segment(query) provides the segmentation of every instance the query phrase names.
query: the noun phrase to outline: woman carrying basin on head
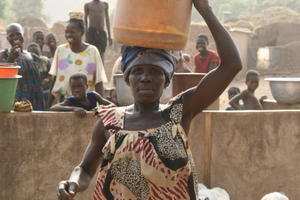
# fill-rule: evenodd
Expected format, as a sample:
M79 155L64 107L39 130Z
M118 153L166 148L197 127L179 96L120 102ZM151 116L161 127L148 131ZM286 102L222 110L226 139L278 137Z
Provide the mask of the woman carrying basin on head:
M216 41L222 62L219 67L207 74L196 87L191 88L177 96L166 105L160 105L159 100L164 89L170 81L173 75L175 64L174 58L166 51L162 50L133 47L129 47L123 52L122 67L126 83L130 86L134 99L134 104L130 106L100 110L99 119L93 132L93 136L81 163L74 169L69 180L59 182L59 199L73 199L77 193L86 189L97 170L99 165L101 165L94 195L94 200L115 199L139 199L143 200L170 199L184 200L197 199L197 181L193 171L192 158L187 139L191 122L193 118L216 99L224 90L242 67L239 55L233 41L212 12L207 0L193 0L196 8L206 21ZM104 158L101 164L102 154Z

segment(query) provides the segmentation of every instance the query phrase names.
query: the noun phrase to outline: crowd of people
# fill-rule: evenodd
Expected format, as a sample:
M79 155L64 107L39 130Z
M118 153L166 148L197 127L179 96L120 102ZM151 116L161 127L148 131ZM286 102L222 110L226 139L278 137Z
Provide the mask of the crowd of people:
M207 36L202 34L197 37L196 48L198 52L194 57L194 69L190 69L191 56L182 52L173 52L164 50L147 48L122 46L121 54L114 66L113 73L123 73L125 82L131 89L134 100L133 105L126 107L116 107L116 102L112 102L104 98L104 83L108 82L103 62L107 42L112 44L108 14L108 4L98 0L94 0L84 6L85 13L71 12L65 30L66 43L58 46L55 35L51 33L45 36L41 30L33 33L31 42L26 48L24 44L23 29L20 24L12 23L6 29L7 37L10 47L0 52L0 62L16 63L21 66L20 73L22 77L19 82L16 93L16 101L28 100L32 104L33 110L70 111L81 117L85 117L87 112L97 109L97 115L99 119L94 129L92 139L80 164L73 170L70 179L59 182L58 200L71 200L80 192L87 188L98 167L101 163L94 199L195 199L199 199L197 178L194 173L194 167L190 148L187 139L192 119L199 113L218 98L242 68L241 61L237 50L230 36L215 16L208 4L208 0L193 0L196 9L206 22L211 31L218 48L218 53L208 49L209 41ZM235 87L228 89L228 95L230 107L226 110L255 110L262 109L262 101L265 97L258 100L255 96L255 91L259 85L259 74L255 71L249 71L246 75L246 89L242 91ZM175 72L194 72L207 74L198 85L182 93L170 100L167 105L160 105L159 101L163 91L169 84ZM106 23L108 32L103 31ZM86 34L86 42L82 38Z
M104 55L107 43L112 44L108 11L108 4L98 0L94 0L84 5L84 13L74 12L70 12L70 19L67 24L65 30L66 43L57 47L57 43L55 35L52 32L45 36L42 31L33 32L31 44L24 48L23 28L17 23L10 24L7 28L7 38L11 47L0 52L0 62L14 62L21 66L20 74L22 78L19 82L16 94L16 102L25 100L29 101L32 105L33 110L52 110L58 111L57 106L53 109L52 106L56 104L64 105L65 100L72 96L70 85L70 77L78 72L85 73L87 82L87 92L93 91L103 97L104 93L104 85L108 80L103 63ZM195 47L198 52L194 57L194 63L191 62L191 56L181 51L172 51L171 53L176 60L175 72L184 73L208 73L216 68L220 65L221 61L218 53L208 48L209 44L209 40L207 35L200 34L197 38ZM259 77L258 73L254 71L249 71L246 76L246 84L248 88L240 93L233 94L232 87L228 91L230 94L229 102L230 106L225 110L251 110L262 109L262 101L265 97L258 100L254 94L259 82ZM115 87L113 75L121 73L121 65L122 57L120 56L114 64L108 87L113 88ZM117 104L113 91L108 98L112 100ZM84 42L83 35L86 35L86 42ZM127 47L123 46L120 53ZM105 31L105 23L107 31Z
M31 104L32 109L37 111L54 110L59 110L66 100L73 96L70 85L72 75L82 72L85 76L86 83L83 87L87 86L86 90L96 95L98 103L104 103L97 98L103 96L104 90L103 83L107 82L107 79L103 64L103 56L106 46L106 39L111 44L110 30L108 38L101 36L105 35L102 30L100 36L98 33L100 29L104 30L104 26L94 27L95 25L104 24L105 19L109 29L108 8L108 4L98 0L94 0L85 6L86 18L81 12L71 12L69 20L65 29L65 33L66 43L58 46L55 35L52 32L45 36L42 31L37 31L32 34L32 38L29 45L25 46L23 27L19 24L15 23L8 25L6 30L7 38L10 46L0 52L0 62L15 63L21 67L19 74L23 77L19 80L16 92L16 103L25 102ZM84 95L84 101L93 104L89 99L91 93L86 93L90 95ZM106 14L99 16L99 12L96 12L95 5L102 12ZM86 30L86 36L89 43L82 41ZM59 102L61 106L53 106ZM86 22L86 27L84 21Z
M42 31L34 32L32 36L32 43L29 44L26 51L24 47L23 30L21 26L15 23L11 24L7 27L7 38L11 46L1 52L0 56L1 62L15 62L22 67L20 73L23 77L19 83L17 90L16 101L25 99L30 101L34 110L48 110L54 104L63 102L67 97L72 96L71 89L69 84L71 76L78 72L85 73L87 80L87 91L94 91L103 97L104 91L103 83L108 81L103 64L102 58L104 51L99 51L95 46L83 41L83 36L86 30L82 13L70 13L70 19L65 29L66 43L57 47L57 42L54 34L50 33L45 37ZM199 35L197 39L196 48L199 52L194 56L194 71L190 67L191 59L189 55L182 52L171 52L176 61L175 72L183 72L188 73L192 72L201 73L207 73L216 68L220 63L220 59L217 52L207 48L209 43L207 35ZM262 109L261 103L262 99L259 102L254 95L259 82L259 74L254 71L249 71L246 76L246 84L248 89L240 93L232 88L228 89L230 107L225 110L245 110ZM113 74L121 73L121 62L122 56L116 62L112 71L111 81L113 81ZM241 99L244 104L239 104ZM231 95L235 92L236 95Z

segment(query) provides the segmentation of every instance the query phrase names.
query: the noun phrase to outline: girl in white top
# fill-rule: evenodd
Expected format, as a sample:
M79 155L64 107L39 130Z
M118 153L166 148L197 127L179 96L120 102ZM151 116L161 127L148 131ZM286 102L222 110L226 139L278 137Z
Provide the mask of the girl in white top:
M95 90L102 95L103 93L103 83L107 82L107 79L102 60L100 55L96 47L92 45L88 44L82 42L82 37L84 33L84 24L82 19L78 19L78 15L73 18L71 17L65 31L65 36L68 42L67 44L64 44L58 47L55 53L52 65L49 74L56 77L54 85L52 89L52 94L57 99L61 99L61 97L70 95L69 84L69 77L78 72L86 73L88 82L88 91L92 91ZM52 99L50 103L52 103Z

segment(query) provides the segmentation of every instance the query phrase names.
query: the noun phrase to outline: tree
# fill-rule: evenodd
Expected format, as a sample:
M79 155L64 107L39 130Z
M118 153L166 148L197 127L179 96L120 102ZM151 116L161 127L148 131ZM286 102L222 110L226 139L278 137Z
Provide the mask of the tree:
M5 12L7 5L7 4L6 0L0 0L0 18L2 18L2 20L5 16Z
M42 11L44 4L44 0L12 0L12 3L11 8L17 18L20 17L30 15L38 17L43 17Z

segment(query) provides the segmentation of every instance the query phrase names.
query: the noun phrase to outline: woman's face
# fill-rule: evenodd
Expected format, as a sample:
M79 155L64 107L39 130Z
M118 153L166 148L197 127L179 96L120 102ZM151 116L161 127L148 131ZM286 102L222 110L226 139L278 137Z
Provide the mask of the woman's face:
M11 46L17 46L22 47L24 42L24 39L22 33L20 29L16 27L11 27L7 32L7 39Z
M166 84L166 77L163 70L160 67L152 65L139 65L135 66L130 70L128 80L128 84L131 88L132 93L135 100L141 103L152 103L159 100L162 95L164 89Z
M68 42L70 45L77 44L81 43L83 33L82 32L78 26L75 26L77 25L73 23L69 23L66 28L65 31L65 37Z

